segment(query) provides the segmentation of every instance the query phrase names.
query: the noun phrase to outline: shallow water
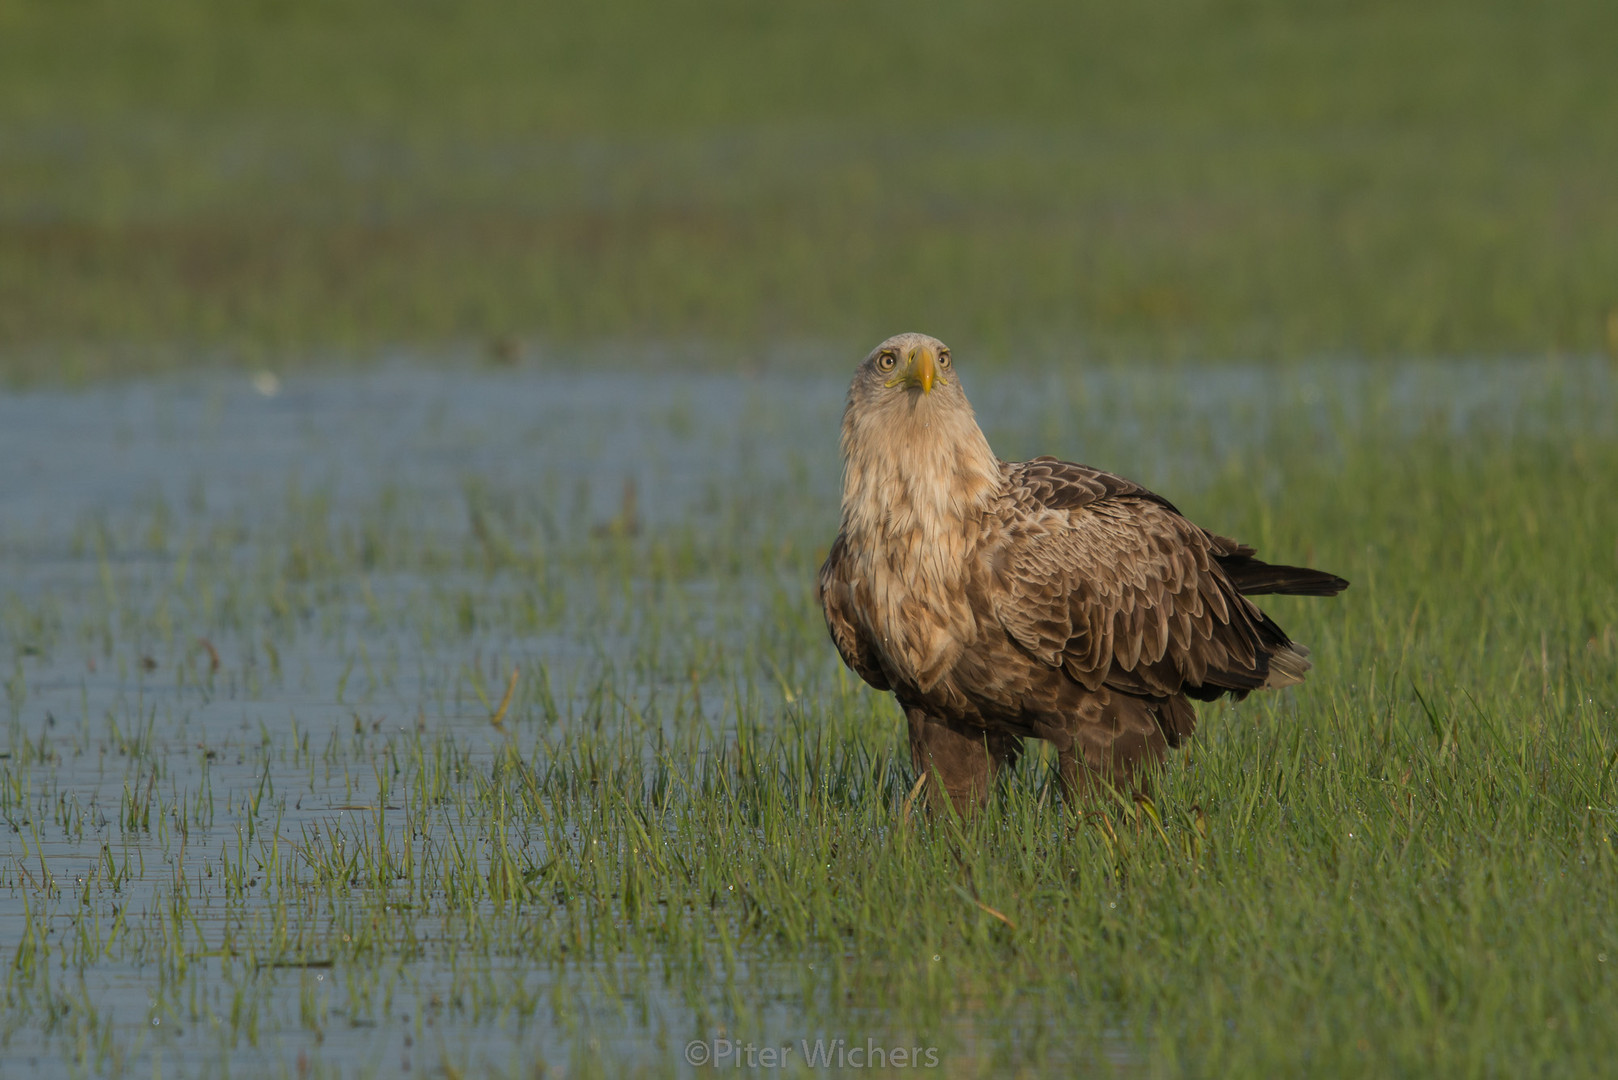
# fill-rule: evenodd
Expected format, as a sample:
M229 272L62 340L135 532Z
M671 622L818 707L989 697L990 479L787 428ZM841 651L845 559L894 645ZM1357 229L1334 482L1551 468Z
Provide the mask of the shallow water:
M579 964L561 975L514 962L463 968L431 954L385 959L367 973L211 954L230 929L276 916L247 890L222 899L215 874L250 873L271 828L270 848L387 819L374 769L382 756L445 738L472 768L486 768L510 739L526 750L559 737L556 718L601 720L599 688L648 705L689 671L698 703L686 714L644 708L640 723L696 746L726 738L742 709L770 715L783 698L824 687L837 668L829 646L775 659L759 642L783 611L808 620L812 571L836 527L836 430L847 373L831 362L798 374L437 370L405 363L356 374L269 379L213 374L0 396L0 640L8 726L0 764L6 821L0 836L0 938L15 954L32 948L49 993L12 973L0 1039L0 1071L64 1075L150 1066L167 1074L301 1072L304 1064L385 1072L446 1062L511 1071L601 1052L654 1071L673 1070L695 1013L648 965ZM1378 364L1343 362L1276 371L1260 367L968 373L968 385L986 431L1004 457L1050 452L1115 469L1179 499L1235 450L1303 429L1329 454L1336 431L1441 429L1555 438L1570 428L1611 434L1618 415L1618 379L1603 360ZM693 559L670 597L635 572L647 536L731 554L730 570ZM543 671L554 702L544 705L527 675L505 731L489 723L506 670ZM759 657L741 693L697 673L712 654ZM188 963L153 965L150 934L177 926ZM537 610L508 608L523 574L543 577ZM782 1040L801 1038L789 1003L763 1008ZM165 922L177 877L196 882L190 909ZM343 925L337 905L310 897L331 928ZM121 917L139 941L109 944ZM159 820L131 820L142 805L157 806ZM566 1008L532 1006L565 990Z

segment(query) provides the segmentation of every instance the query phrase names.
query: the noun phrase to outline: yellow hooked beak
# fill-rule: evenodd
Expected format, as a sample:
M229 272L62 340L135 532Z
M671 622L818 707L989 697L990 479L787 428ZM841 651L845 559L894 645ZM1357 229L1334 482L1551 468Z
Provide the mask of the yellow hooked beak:
M930 393L935 383L942 381L938 371L936 355L930 346L920 345L913 349L908 356L902 373L887 384L890 386L902 383L908 387L920 387L924 393Z

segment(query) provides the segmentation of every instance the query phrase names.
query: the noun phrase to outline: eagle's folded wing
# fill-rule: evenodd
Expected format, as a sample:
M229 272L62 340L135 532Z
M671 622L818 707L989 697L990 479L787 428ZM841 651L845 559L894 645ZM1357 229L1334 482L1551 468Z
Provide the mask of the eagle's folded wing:
M1242 595L1218 562L1226 542L1193 525L1162 500L1131 483L1086 467L1043 459L1012 467L1012 484L1002 505L1003 532L993 554L995 616L1010 636L1030 654L1093 690L1105 685L1127 692L1163 696L1184 692L1203 698L1296 681L1307 667L1302 648L1293 645L1279 627Z
M829 633L843 661L865 681L876 689L885 691L891 688L872 645L860 631L852 613L852 581L847 550L843 535L838 535L817 577L817 597L821 604Z

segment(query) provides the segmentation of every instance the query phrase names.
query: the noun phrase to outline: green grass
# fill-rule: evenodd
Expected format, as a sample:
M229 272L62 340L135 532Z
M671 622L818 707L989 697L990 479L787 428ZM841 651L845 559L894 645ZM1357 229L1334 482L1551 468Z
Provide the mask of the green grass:
M1618 447L1591 369L1544 366L1544 401L1501 402L1458 431L1437 407L1428 419L1385 399L1380 378L1334 399L1335 423L1314 423L1307 384L1253 411L1250 437L1233 446L1187 420L1189 403L1115 404L1121 422L1161 420L1172 466L1147 479L1208 526L1344 574L1354 585L1336 602L1274 597L1266 606L1313 651L1317 669L1299 690L1210 709L1150 800L1065 812L1044 758L1028 761L981 820L905 818L910 773L895 707L838 668L810 595L811 570L832 524L830 505L770 486L730 484L703 513L638 535L600 536L562 501L470 477L464 528L410 527L424 497L405 488L346 505L297 489L251 525L160 505L114 527L87 521L76 544L89 569L83 591L6 599L0 639L16 659L5 688L14 715L0 773L0 815L16 829L0 892L25 908L5 979L6 1039L34 1029L62 1061L109 1072L193 1046L170 1070L261 1050L333 1070L372 1023L418 1067L530 1074L546 1031L581 1075L676 1072L686 1039L724 1037L761 1044L827 1036L938 1048L946 1076L1082 1070L1129 1075L1605 1075L1618 1048L1618 939L1611 891L1618 868L1618 548ZM190 1045L138 1039L81 987L109 970L138 972L157 1020L192 1031ZM85 653L123 671L117 702L76 719L38 672ZM1087 431L1085 457L1123 466L1136 445L1124 434ZM186 717L215 706L244 723L198 744ZM1075 412L1081 383L1059 382L1043 406L1053 419ZM513 665L520 679L501 732L486 722ZM118 805L85 805L83 776L98 774ZM1051 439L1027 429L999 440L1008 454ZM216 671L195 639L205 635L227 659Z
M786 341L833 341L854 352L900 328L921 327L994 354L1228 357L1618 350L1618 72L1607 56L1618 26L1610 3L1275 4L1172 0L1130 5L815 4L595 4L561 9L495 0L467 3L63 4L10 0L0 10L0 366L12 379L218 362L324 363L405 343L494 343L503 355L583 341L687 341L717 364L734 364Z

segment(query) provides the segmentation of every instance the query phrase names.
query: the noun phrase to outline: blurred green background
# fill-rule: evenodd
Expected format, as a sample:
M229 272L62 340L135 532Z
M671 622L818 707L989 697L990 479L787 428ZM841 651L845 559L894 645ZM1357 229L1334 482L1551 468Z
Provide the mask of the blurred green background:
M923 328L990 358L1029 354L1203 359L1618 350L1618 11L1612 0L1328 3L1249 0L1148 0L1128 4L911 2L522 3L511 0L0 0L0 372L12 379L201 363L367 357L396 346L517 358L580 343L669 343L721 365L807 342L857 353L896 329Z

